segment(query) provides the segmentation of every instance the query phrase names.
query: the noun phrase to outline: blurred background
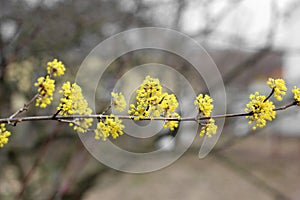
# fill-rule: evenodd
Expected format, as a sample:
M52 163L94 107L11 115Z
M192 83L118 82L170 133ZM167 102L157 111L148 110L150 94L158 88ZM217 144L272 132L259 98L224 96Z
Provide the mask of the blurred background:
M228 113L243 111L249 95L255 91L268 92L265 82L268 77L284 78L289 88L295 85L300 85L300 69L298 65L300 58L300 0L263 0L226 0L222 1L210 0L129 0L125 1L109 0L0 0L0 118L8 117L30 99L36 91L33 85L37 78L45 74L45 63L55 57L64 62L68 70L61 83L65 80L73 80L82 61L95 46L112 35L132 28L153 26L168 28L183 32L203 45L215 62L222 75L226 87ZM137 175L119 172L102 165L87 152L76 133L69 126L53 122L22 123L10 128L12 135L8 144L0 150L0 199L82 199L86 200L105 199L198 199L223 200L240 199L283 200L287 199L300 200L300 111L295 107L278 114L277 119L264 129L252 131L244 118L227 120L220 139L212 152L204 160L197 157L202 138L196 137L192 146L180 159L170 166L155 172ZM150 50L129 53L116 60L105 72L106 79L100 85L97 101L97 111L105 109L110 102L109 92L121 75L134 66L151 62L163 63L179 71L192 83L201 83L201 77L197 77L188 63L177 56L166 52ZM136 151L146 152L160 145L158 137L134 147ZM40 115L52 113L56 108L55 101L52 107L43 110L32 107L25 115ZM287 103L293 99L290 92L286 98ZM202 81L203 86L195 89L199 92L206 87Z

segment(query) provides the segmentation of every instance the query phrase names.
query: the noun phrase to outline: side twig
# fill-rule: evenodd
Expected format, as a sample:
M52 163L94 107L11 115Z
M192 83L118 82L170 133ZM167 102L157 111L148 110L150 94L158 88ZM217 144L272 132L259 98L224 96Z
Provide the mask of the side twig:
M28 103L24 104L24 106L18 110L9 117L9 119L13 119L14 118L20 114L28 110L29 106L38 98L39 94L36 94ZM13 121L15 122L11 125L16 126L17 121ZM8 124L12 124L9 122L8 120Z

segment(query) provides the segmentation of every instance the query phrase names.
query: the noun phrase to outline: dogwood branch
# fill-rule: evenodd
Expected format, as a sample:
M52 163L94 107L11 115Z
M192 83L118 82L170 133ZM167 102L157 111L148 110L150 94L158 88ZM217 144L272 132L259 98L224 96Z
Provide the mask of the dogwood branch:
M69 120L81 118L93 118L97 119L108 118L113 118L118 117L119 119L128 120L133 120L144 121L148 120L161 121L196 121L207 120L212 118L216 119L221 118L231 118L236 117L249 116L253 115L252 111L247 113L237 113L220 115L216 115L205 117L201 116L191 117L175 118L177 117L154 117L156 118L148 117L140 118L136 116L118 115L120 116L111 116L108 114L101 114L79 115L57 116L50 115L42 116L33 116L17 117L13 118L9 117L10 118L4 118L0 119L0 123L9 123L14 122L15 124L18 123L28 121L40 121L53 120L63 122L65 122L65 120ZM289 104L286 105L281 107L275 108L274 111L278 111L285 110L290 107L298 104L294 101Z

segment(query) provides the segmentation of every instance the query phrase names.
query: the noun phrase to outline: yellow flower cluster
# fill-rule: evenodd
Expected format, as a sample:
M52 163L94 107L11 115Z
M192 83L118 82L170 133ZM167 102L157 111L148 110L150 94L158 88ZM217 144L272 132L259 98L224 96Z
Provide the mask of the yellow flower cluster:
M210 116L211 113L213 108L213 103L212 105L213 100L209 95L205 95L205 97L203 94L199 94L194 102L194 103L197 107L198 108L200 113L207 117Z
M282 79L277 79L269 78L267 82L268 86L274 90L274 96L278 101L282 101L282 95L283 97L286 93L287 89L285 83L286 82Z
M292 91L294 95L294 99L297 103L298 106L300 106L300 88L299 88L295 86L294 87Z
M76 114L83 115L87 115L92 113L92 110L88 107L88 103L84 97L83 97L81 89L76 83L71 84L70 82L65 82L67 83L64 83L59 93L64 95L63 96L60 100L60 103L57 109L64 116ZM86 128L87 130L92 124L92 118L81 118L74 121L78 122L74 125L74 130L78 130L80 132L86 132ZM77 126L78 123L80 126Z
M109 117L108 115L105 120L101 120L97 125L97 129L95 131L95 139L99 140L100 138L104 141L106 141L106 140L110 135L115 139L123 134L124 125L122 124L122 120L121 120L117 117L115 117L112 113Z
M78 118L74 119L71 123L70 121L69 125L71 128L72 126L74 130L79 132L82 133L86 133L92 125L93 121L93 119L91 118Z
M59 61L56 59L55 58L52 62L48 62L47 65L47 71L49 75L53 75L54 77L64 75L65 69L66 71L64 64L60 61Z
M125 109L127 105L124 97L122 93L116 93L112 92L111 94L112 98L112 104L119 112L123 112Z
M216 134L217 130L217 126L215 124L215 120L212 118L210 118L207 122L201 129L200 133L200 137L203 137L205 135L209 137L212 137L212 135Z
M162 96L163 100L160 102L159 107L161 111L162 115L166 116L171 114L173 118L174 117L180 117L175 111L179 104L178 103L176 96L174 94L170 94L164 93ZM174 113L173 115L170 113Z
M50 105L53 99L53 93L55 89L55 80L51 79L47 74L46 78L44 77L40 77L34 85L34 86L38 87L38 93L39 95L36 100L36 104L35 105L42 108L46 108L48 104L49 105Z
M88 108L88 104L84 97L83 97L81 88L75 83L71 84L68 80L68 82L64 83L60 91L58 93L63 94L63 98L60 99L61 103L60 104L57 108L57 110L61 110L64 116L71 114L69 115L75 114L90 114L92 109Z
M12 134L8 131L7 131L4 123L3 122L0 126L0 145L1 149L5 144L7 144L9 140L8 137Z
M127 112L131 115L138 116L141 118L146 117L156 117L160 116L160 112L159 105L160 105L162 100L163 100L162 93L162 87L158 79L150 78L152 77L148 76L146 78L140 86L140 87L136 92L137 96L136 99L136 105L132 104L130 106L130 110Z
M136 104L131 104L128 112L130 115L137 116L136 120L142 119L146 117L150 117L150 118L162 116L165 117L173 117L180 118L180 115L177 113L175 111L178 106L178 102L176 97L174 94L162 93L162 87L158 79L147 76L136 92L137 94L136 100ZM171 131L178 127L178 121L174 121L170 122L167 121L163 128L169 127Z
M274 111L275 107L272 101L266 100L266 96L262 95L260 95L257 91L255 94L251 94L250 97L250 101L246 106L245 112L251 113L250 117L249 115L245 117L250 119L249 124L253 124L251 123L255 122L255 124L253 127L253 130L256 130L257 127L263 128L266 124L267 121L265 120L272 121L276 116L276 112Z
M172 131L174 131L177 127L178 129L179 124L178 126L178 121L168 120L167 120L164 125L163 128L168 128ZM180 117L180 115L176 113L172 116L168 116L170 117L174 117L179 119Z
M171 118L176 118L180 119L180 115L177 113L175 111L178 106L179 105L176 97L174 94L170 94L164 93L163 95L163 99L160 103L159 109L153 112L160 112L160 115ZM178 121L169 121L167 120L164 125L163 128L168 128L172 131L174 131L177 127L178 129Z
M47 65L47 72L48 74L44 77L39 77L34 85L34 86L38 87L38 93L39 95L36 100L36 105L37 107L46 108L48 104L49 105L50 105L53 99L53 93L55 89L55 80L51 79L52 75L55 76L59 76L63 75L65 71L65 67L62 62L57 60L58 59L54 59L52 62L48 62Z

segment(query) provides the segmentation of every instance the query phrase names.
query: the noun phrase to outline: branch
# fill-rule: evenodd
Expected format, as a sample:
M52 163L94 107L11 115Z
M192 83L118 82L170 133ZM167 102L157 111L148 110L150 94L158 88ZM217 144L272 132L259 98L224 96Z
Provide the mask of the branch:
M71 121L65 121L68 120L84 118L95 118L99 119L108 118L114 118L118 117L119 119L128 120L133 120L137 119L140 121L146 121L150 120L159 121L196 121L207 120L212 118L216 119L221 118L229 118L245 116L250 116L254 114L251 112L246 113L236 113L230 114L216 115L205 117L200 117L202 116L196 117L185 117L181 118L171 117L158 117L154 118L150 117L140 118L140 119L136 116L121 115L119 116L112 116L108 114L97 114L83 115L79 115L59 116L53 117L53 115L41 116L30 116L24 117L8 118L4 118L0 119L0 123L9 123L14 122L16 123L28 121L44 121L48 120L48 121L52 120L62 122L68 122L75 123ZM275 108L274 111L279 111L284 110L292 106L298 105L296 104L298 103L294 101L294 102L282 107Z
M275 91L275 89L273 88L269 95L267 97L263 102L265 102L271 98Z
M297 105L297 102L295 101L285 106L279 107L274 109L274 111L279 111L284 110L292 106Z
M12 119L14 118L25 111L27 111L30 105L38 98L39 94L36 94L28 103L24 104L24 106L18 110L8 118ZM14 125L16 125L15 123Z
M260 133L260 131L259 130L255 130L255 131L251 129L247 133L243 135L238 137L234 136L229 138L225 143L218 147L214 148L212 152L215 153L217 153L225 150L231 147L237 143L239 141L243 139L245 139L251 136L253 136ZM293 102L285 106L274 109L275 111L284 110L298 103L294 102Z
M92 131L92 129L86 128L82 126L78 123L72 120L59 119L56 121L63 123L65 123L70 124L70 123L87 131Z

